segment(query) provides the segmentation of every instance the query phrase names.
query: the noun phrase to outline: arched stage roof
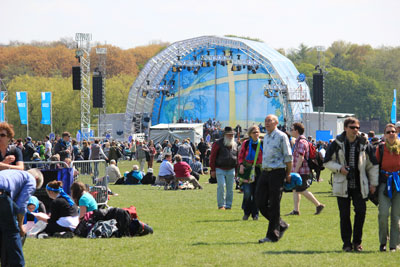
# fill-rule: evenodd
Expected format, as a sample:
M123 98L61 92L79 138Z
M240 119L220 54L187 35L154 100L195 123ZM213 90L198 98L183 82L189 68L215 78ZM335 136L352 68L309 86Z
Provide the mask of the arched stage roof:
M124 129L125 138L134 132L140 132L142 123L149 118L152 124L176 122L179 118L198 119L204 121L214 117L225 125L235 126L239 123L244 129L253 124L263 122L266 115L271 114L277 115L281 124L290 124L294 121L301 120L301 113L313 111L308 87L306 83L298 79L299 73L292 62L284 56L264 43L245 39L226 37L204 36L173 43L148 61L131 87L128 98L125 116Z

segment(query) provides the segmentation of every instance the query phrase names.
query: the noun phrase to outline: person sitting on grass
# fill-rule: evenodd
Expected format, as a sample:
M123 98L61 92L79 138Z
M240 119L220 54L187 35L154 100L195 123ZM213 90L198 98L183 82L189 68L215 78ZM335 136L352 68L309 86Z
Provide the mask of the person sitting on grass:
M132 170L132 171L128 173L125 180L125 184L129 185L140 184L142 179L143 179L143 174L140 170L139 172L139 166L137 165L133 165Z
M71 186L71 191L72 199L74 200L75 204L79 206L79 219L83 218L87 212L93 211L98 209L98 206L96 201L92 195L86 191L86 187L85 186L82 182L78 181L75 181Z
M45 206L42 201L38 200L38 198L34 196L31 196L28 201L27 208L27 212L25 215L24 220L24 224L26 224L30 221L32 221L35 223L38 221L32 213L37 213L39 212L46 213L46 209Z
M62 181L57 181L56 180L49 182L46 186L46 190L49 197L53 200L50 207L50 217L46 214L42 213L37 214L36 218L45 222L48 223L46 227L42 233L46 233L48 236L52 236L56 233L67 232L72 232L76 227L79 223L78 209L73 200L65 193L63 189L63 185Z
M175 182L182 181L189 181L195 188L202 189L202 187L196 179L190 174L192 170L188 163L187 163L183 161L181 155L177 154L174 158L176 163L174 165L174 170L176 177Z
M110 177L109 178L109 182L114 182L118 180L121 176L120 170L118 166L116 166L116 162L113 158L111 161L110 159L110 164L106 169L106 176Z
M153 170L152 168L148 168L148 170L146 174L141 181L142 184L149 184L153 185L155 182L156 178L153 174Z
M174 187L177 187L177 184L175 182L175 176L174 167L171 162L172 162L172 155L170 154L166 154L165 157L160 166L159 173L159 180L166 183L164 189L166 190L168 189L168 185L174 184Z
M200 178L200 175L204 175L202 163L200 161L200 157L196 155L195 157L195 161L189 166L192 168L191 176L192 174L196 179L198 182Z

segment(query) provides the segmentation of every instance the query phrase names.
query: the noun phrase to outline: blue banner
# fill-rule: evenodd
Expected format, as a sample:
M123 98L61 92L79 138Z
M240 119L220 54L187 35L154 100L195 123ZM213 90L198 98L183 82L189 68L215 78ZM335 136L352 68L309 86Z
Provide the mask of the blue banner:
M4 122L5 120L5 105L3 101L5 101L4 96L5 98L5 92L3 91L1 91L0 96L0 122Z
M391 115L391 121L393 124L396 123L397 119L396 113L397 109L396 107L397 103L396 96L396 89L394 89L394 96L392 104Z
M41 95L41 105L42 115L41 124L48 125L52 124L51 123L51 92L42 92Z
M28 121L28 105L27 92L16 92L16 96L17 104L20 116L21 124L26 125L27 125Z

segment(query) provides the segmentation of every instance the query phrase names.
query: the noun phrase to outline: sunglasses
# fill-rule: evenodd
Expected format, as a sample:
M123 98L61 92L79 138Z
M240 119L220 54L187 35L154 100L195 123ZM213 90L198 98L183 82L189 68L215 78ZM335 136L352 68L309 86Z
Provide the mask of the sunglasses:
M349 128L355 130L353 129L357 129L357 130L361 128L358 126L349 126Z
M387 131L386 134L391 134L396 133L396 131ZM0 136L1 136L1 135L0 134Z
M6 137L8 135L3 133L2 133L1 132L0 137Z

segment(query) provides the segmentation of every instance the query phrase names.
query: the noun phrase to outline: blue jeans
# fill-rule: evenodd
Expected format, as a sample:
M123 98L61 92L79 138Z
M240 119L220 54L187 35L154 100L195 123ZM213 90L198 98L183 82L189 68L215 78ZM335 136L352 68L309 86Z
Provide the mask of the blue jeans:
M227 208L231 208L233 199L233 187L234 181L235 169L225 170L217 168L216 169L216 176L218 185L217 188L217 198L218 206L219 208L223 207ZM226 197L225 194L225 187L226 185Z
M251 214L253 218L257 216L258 216L258 209L255 201L255 197L256 183L254 182L252 183L244 183L242 184L243 196L242 208L244 212L245 215L249 215Z
M22 248L22 245L20 235L20 230L17 223L17 209L16 205L12 199L3 193L0 196L0 236L1 266L8 266L7 263L11 266L24 266L25 264Z

